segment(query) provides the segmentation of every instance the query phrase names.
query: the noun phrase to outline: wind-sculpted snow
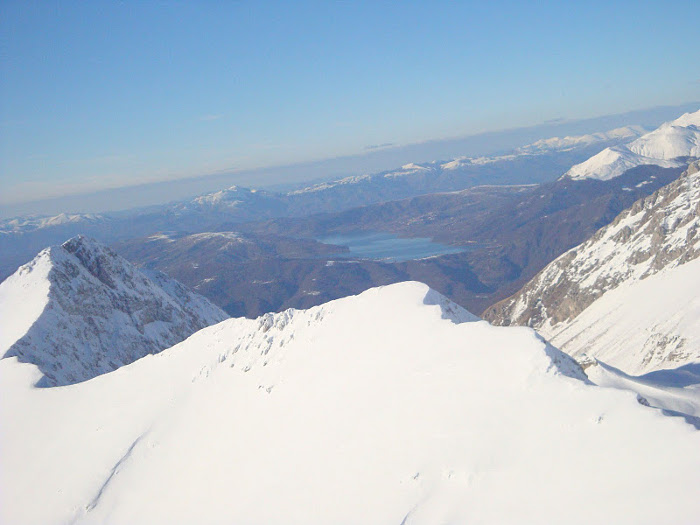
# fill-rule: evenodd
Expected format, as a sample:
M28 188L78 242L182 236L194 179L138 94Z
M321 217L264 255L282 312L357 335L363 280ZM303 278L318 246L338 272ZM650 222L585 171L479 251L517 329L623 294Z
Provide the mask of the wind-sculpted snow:
M59 246L48 248L0 285L0 332L8 335L0 336L0 353L6 357L17 356L20 361L36 364L44 375L39 384L43 386L64 385L86 380L169 347L202 328L225 319L226 315L207 300L162 274L155 272L146 275L107 248L84 237L76 237Z
M619 145L607 148L584 162L574 166L563 176L575 179L583 179L590 178L606 180L622 175L626 171L637 166L646 165L656 165L661 167L670 168L683 166L688 163L688 158L700 158L700 110L693 113L688 113L673 121L665 123L655 130L642 136L626 145Z
M564 254L546 267L516 295L490 308L485 314L488 319L503 325L528 325L538 330L558 347L575 356L586 353L631 373L641 373L663 368L677 367L700 359L700 265L700 162L695 162L679 179L636 203L586 242Z
M436 523L691 523L699 515L700 503L694 491L700 482L700 435L691 425L640 404L633 394L592 386L569 357L547 345L531 329L492 327L417 283L400 283L302 311L289 311L254 319L231 319L204 329L170 349L84 383L56 389L33 389L39 371L12 358L0 360L0 488L0 522L17 524L100 523L305 523L431 524Z
M675 369L654 371L641 376L631 376L611 366L594 359L586 368L586 372L592 381L597 385L605 387L632 391L638 395L639 402L647 406L658 408L668 415L682 417L700 431L700 363L688 364Z

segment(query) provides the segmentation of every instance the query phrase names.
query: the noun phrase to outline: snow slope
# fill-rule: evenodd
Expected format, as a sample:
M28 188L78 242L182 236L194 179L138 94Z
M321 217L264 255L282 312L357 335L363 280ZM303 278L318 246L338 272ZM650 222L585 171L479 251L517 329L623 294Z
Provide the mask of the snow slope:
M539 332L557 346L577 357L585 353L630 374L641 374L700 362L700 258L679 266L669 268L642 280L630 280L607 292L572 320L554 327L544 325Z
M484 316L500 325L530 325L559 348L576 357L585 353L631 374L639 374L665 368L673 368L700 361L700 218L700 162L696 162L677 180L636 203L590 239L552 262L515 295L489 309Z
M700 430L700 365L696 364L688 365L672 370L662 370L635 377L627 374L618 369L599 361L595 361L585 368L587 375L595 384L608 388L613 388L632 391L638 394L640 402L649 406L661 409L667 414L682 416L691 424Z
M687 113L673 121L665 123L655 130L642 136L626 145L620 145L607 148L583 163L574 166L563 176L578 180L590 178L606 180L619 176L631 168L642 165L656 165L669 168L682 166L687 163L686 157L700 157L700 110L693 113Z
M162 274L156 272L145 274L107 248L80 235L60 245L45 249L36 258L0 284L0 356L18 356L21 361L35 363L45 375L41 382L42 386L63 385L85 380L169 347L202 328L227 318L226 314L207 300Z
M39 375L35 367L10 358L0 360L0 520L4 523L122 523L409 524L458 523L693 523L700 512L695 488L700 485L700 433L678 418L669 418L637 402L632 394L588 385L573 360L543 342L531 329L491 327L419 283L400 283L302 311L289 311L252 320L233 318L203 330L170 349L84 383L60 388L38 389L30 387Z

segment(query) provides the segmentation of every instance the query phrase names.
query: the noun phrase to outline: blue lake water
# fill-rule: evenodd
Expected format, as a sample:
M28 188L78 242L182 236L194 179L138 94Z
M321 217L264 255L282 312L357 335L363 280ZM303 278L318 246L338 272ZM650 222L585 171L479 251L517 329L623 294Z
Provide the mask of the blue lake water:
M433 256L465 252L467 247L449 246L433 242L428 238L400 238L393 234L382 232L363 232L351 234L335 235L315 239L323 243L349 247L349 252L333 256L340 258L357 258L377 260L388 262L400 262Z

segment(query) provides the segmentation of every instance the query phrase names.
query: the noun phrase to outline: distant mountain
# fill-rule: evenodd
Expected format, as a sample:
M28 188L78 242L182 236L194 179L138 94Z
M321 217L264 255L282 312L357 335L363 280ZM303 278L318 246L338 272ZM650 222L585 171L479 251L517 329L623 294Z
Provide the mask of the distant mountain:
M24 263L45 246L59 243L76 235L87 235L103 243L108 244L131 238L147 236L162 231L205 232L215 229L225 222L236 223L282 216L289 213L288 206L281 195L234 186L230 188L194 198L183 202L109 215L83 215L20 219L14 219L0 222L0 280L14 272L19 265Z
M35 231L42 229L68 225L79 226L83 226L87 224L98 224L105 220L104 216L97 214L70 214L62 213L58 215L47 217L24 217L0 220L0 235L4 234Z
M572 359L549 345L527 328L494 328L420 283L405 283L373 290L304 311L287 311L253 320L231 319L205 329L167 351L69 388L32 389L37 368L7 358L0 360L0 484L3 488L2 523L80 524L97 523L302 523L306 524L361 523L424 525L439 523L613 523L617 524L692 523L700 513L700 501L691 489L700 485L700 449L697 432L618 391L592 386Z
M226 188L234 184L245 187L270 188L274 184L294 184L307 187L310 181L318 182L332 180L352 174L375 173L411 162L420 162L430 159L453 159L459 156L489 154L508 151L547 137L579 136L626 126L633 122L650 130L688 111L696 111L699 105L695 103L659 107L585 119L556 119L532 126L514 128L462 137L402 145L388 144L368 145L360 154L246 171L224 171L204 176L141 184L113 189L99 190L89 194L78 194L19 204L0 204L0 214L5 217L33 214L55 215L64 211L101 213L105 210L114 210L159 205Z
M221 230L235 230L237 224L280 217L298 217L321 212L336 211L440 191L453 191L484 184L519 184L553 180L571 166L608 146L631 140L641 131L635 126L609 132L559 139L522 148L510 154L492 157L466 158L423 164L409 164L399 169L372 175L364 175L312 186L288 193L277 193L234 186L170 204L101 215L78 214L8 219L0 222L0 282L46 246L60 243L78 234L88 235L106 244L146 236L165 231L197 233Z
M171 230L195 231L206 230L225 221L242 222L257 219L282 216L289 213L289 206L281 195L260 190L232 186L226 189L202 195L186 201L176 203L144 213L136 213L135 217L138 221L147 223L151 228L158 227L166 227Z
M301 239L275 235L263 235L234 232L209 232L189 235L173 233L162 233L145 238L128 240L114 245L115 250L140 267L161 270L205 296L232 316L243 316L254 318L267 312L279 311L289 308L308 308L337 298L355 294L374 286L408 280L410 275L395 266L376 261L346 260L342 258L347 248L320 243L312 239Z
M564 254L546 267L514 296L490 308L485 314L487 319L502 325L526 325L534 328L560 348L579 359L585 354L603 361L629 374L641 374L663 369L676 368L700 362L700 163L696 162L677 180L636 203L587 241Z
M373 281L362 280L363 287L355 288L350 277L340 278L336 268L326 268L327 261L344 250L340 247L323 244L315 241L274 235L253 235L234 232L210 232L188 235L180 233L166 232L139 239L133 239L115 244L113 249L140 267L162 271L205 296L233 316L256 317L264 313L292 307L309 307L338 297L337 291L341 289L349 293L357 293L371 286ZM333 271L334 278L323 277Z
M605 132L564 138L555 137L524 146L503 155L475 157L461 157L445 161L406 164L400 168L369 175L354 176L305 187L287 194L292 205L304 206L313 203L312 211L332 211L437 192L456 191L481 185L514 185L549 182L557 178L574 164L588 158L607 146L622 144L638 137L646 130L634 125Z
M587 146L598 143L622 141L629 141L646 134L648 130L640 126L626 126L608 131L575 136L555 137L547 139L542 139L526 146L520 147L516 149L516 153L521 154L534 154L547 153L557 151L567 151Z
M680 168L671 169L654 166L640 166L611 181L565 179L535 186L478 187L458 192L419 196L414 198L360 207L336 213L327 213L298 218L286 218L239 225L239 229L254 235L280 235L311 239L337 234L349 234L360 231L384 231L407 237L428 237L445 244L466 247L466 252L385 266L398 270L397 279L421 280L470 310L480 311L515 292L547 264L566 251L584 241L634 202L676 179L682 173ZM273 279L260 274L261 265L254 267L257 280L266 281ZM318 279L321 283L333 290L333 279ZM294 279L300 278L306 273L299 269L292 273ZM287 275L276 266L274 272ZM377 274L387 279L387 271Z
M638 138L628 144L607 148L586 161L573 167L566 173L565 177L576 179L592 178L606 180L616 177L634 167L644 165L655 165L663 167L677 167L687 165L689 160L700 157L700 110L693 113L687 113L673 121L662 124L659 128Z
M259 223L231 224L233 230L189 235L167 232L114 244L115 250L138 266L160 270L199 292L233 316L255 317L264 313L289 308L306 308L345 296L359 293L371 287L409 280L420 280L469 309L480 311L516 291L545 265L565 251L582 242L640 197L645 196L676 178L681 170L643 166L611 181L580 181L564 180L536 186L483 186L457 192L428 195L307 217L276 219ZM349 257L342 246L324 245L316 240L331 235L349 235L359 232L390 232L402 237L422 237L465 250L460 253L396 262Z
M86 380L172 346L198 330L227 318L226 314L207 300L160 273L145 274L106 247L82 236L42 251L36 258L0 284L0 353L5 357L16 356L20 361L35 364L44 376L38 384L42 386L66 385Z

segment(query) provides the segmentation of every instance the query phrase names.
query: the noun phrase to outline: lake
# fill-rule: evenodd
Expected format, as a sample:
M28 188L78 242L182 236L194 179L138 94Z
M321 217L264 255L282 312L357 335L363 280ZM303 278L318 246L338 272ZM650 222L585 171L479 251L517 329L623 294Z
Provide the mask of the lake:
M450 246L436 243L427 238L400 238L393 234L384 232L363 232L359 233L334 235L315 239L322 243L349 247L350 252L334 255L339 258L357 258L377 260L388 262L400 262L428 257L463 252L469 248L461 246Z

